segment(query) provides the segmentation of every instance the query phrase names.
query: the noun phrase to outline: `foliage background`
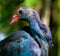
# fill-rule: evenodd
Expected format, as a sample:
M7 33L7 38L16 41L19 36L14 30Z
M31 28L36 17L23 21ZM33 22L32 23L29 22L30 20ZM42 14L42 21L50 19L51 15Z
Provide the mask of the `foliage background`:
M53 48L49 50L49 56L60 56L60 49L59 51L60 47L59 49L60 45L60 0L0 0L0 32L2 32L6 34L7 37L11 32L21 29L23 23L23 27L24 25L28 25L28 23L24 22L19 22L11 26L10 24L9 26L9 21L13 14L16 9L17 8L21 6L27 6L33 8L38 11L38 12L40 15L41 19L43 23L50 27L51 31L53 36L54 46Z

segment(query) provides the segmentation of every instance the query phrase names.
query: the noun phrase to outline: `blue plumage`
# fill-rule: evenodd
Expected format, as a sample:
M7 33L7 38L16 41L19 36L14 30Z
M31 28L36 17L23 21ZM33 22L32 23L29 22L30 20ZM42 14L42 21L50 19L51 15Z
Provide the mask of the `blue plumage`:
M51 47L53 46L52 35L50 30L49 27L48 27L42 23L42 21L40 20L40 18L37 12L36 11L30 8L27 7L20 7L20 9L18 9L18 12L21 19L22 20L28 21L30 23L30 25L32 25L32 28L34 28L37 34L38 33L40 35L40 37L42 37L42 38L47 44L49 43L50 46ZM22 13L19 13L19 12L22 12ZM24 16L25 14L26 16ZM44 38L44 37L46 37ZM45 39L45 38L47 38ZM47 41L46 40L47 39ZM47 42L48 41L48 43ZM36 22L37 22L37 23ZM34 25L35 24L35 25ZM31 26L30 26L31 27ZM36 29L37 28L37 29ZM32 30L31 30L32 31Z
M10 24L14 23L14 22L17 22L20 19L20 20L24 20L27 21L29 24L30 29L27 29L31 31L28 33L22 30L13 33L8 38L5 39L0 42L0 56L48 56L48 46L49 46L49 42L48 39L51 39L52 40L52 36L49 37L49 35L47 35L48 34L48 31L46 29L48 28L46 28L47 27L41 24L40 23L42 23L40 22L39 24L37 19L35 19L35 17L38 18L38 16L36 17L36 15L33 13L33 10L29 8L26 7L20 7L20 9L17 10L17 12L14 14L14 16L12 17L12 20ZM46 39L46 35L48 36L48 39ZM47 31L46 33L47 33L47 34L45 34L45 30ZM39 27L39 25L41 26ZM43 30L42 29L43 29ZM44 30L45 29L45 30ZM31 37L32 36L32 37Z
M40 39L36 38L39 37L40 38L44 41L45 41L48 46L48 43L46 39L46 37L39 27L38 23L37 22L34 18L35 18L34 15L36 14L33 14L31 9L23 7L21 7L18 11L20 19L20 20L24 20L28 22L29 22L30 26L30 30L32 34L32 36L33 34L35 38L39 40ZM21 13L20 14L20 12L21 12ZM38 42L39 42L39 41L38 40ZM36 36L37 36L37 37L36 37Z
M34 16L35 21L36 20L38 24L40 29L45 33L48 39L52 41L52 35L50 30L48 26L44 25L40 19L39 15L35 10L31 9L32 11L35 15Z
M4 43L2 43L3 41L0 42L0 43L2 43L2 45L0 45L0 56L28 56L29 55L29 56L33 56L34 51L31 50L35 47L37 47L39 49L39 46L35 43L35 41L32 39L32 37L27 33L25 31L18 31L11 34L8 38L4 39ZM24 33L24 34L21 34ZM7 40L6 40L7 39ZM32 45L31 44L32 44ZM31 46L30 46L31 45ZM37 54L36 55L37 55Z

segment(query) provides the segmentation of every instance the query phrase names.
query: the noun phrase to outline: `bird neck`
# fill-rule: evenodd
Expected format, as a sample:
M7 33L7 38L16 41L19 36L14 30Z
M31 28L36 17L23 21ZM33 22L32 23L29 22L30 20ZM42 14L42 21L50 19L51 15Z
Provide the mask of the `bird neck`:
M37 22L38 22L39 28L43 30L45 34L49 39L52 39L52 35L50 30L49 27L43 24L38 14L36 13L37 16L34 17ZM47 33L45 33L45 32L46 32Z
M43 24L37 12L35 12L35 14L34 18L37 22L39 26L40 29L45 33L47 40L51 40L50 39L52 40L52 35L50 30L49 27Z
M37 36L38 36L39 39L41 38L47 45L48 43L46 37L39 27L38 23L37 22L34 18L35 17L30 17L30 19L29 17L27 21L29 22L30 26L30 28L32 35ZM35 36L35 38L36 38L36 37ZM38 40L38 41L39 41L39 40Z
M38 22L39 28L44 29L42 30L46 31L47 34L49 31L47 27L43 24L37 12L35 12L35 14L34 19Z

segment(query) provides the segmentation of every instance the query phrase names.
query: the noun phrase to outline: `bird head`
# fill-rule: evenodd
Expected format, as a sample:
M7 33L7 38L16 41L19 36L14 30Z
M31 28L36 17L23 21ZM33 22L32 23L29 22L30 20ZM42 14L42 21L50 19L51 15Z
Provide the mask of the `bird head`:
M31 8L25 7L20 7L14 14L10 22L10 24L12 24L18 22L20 20L26 20L30 17L33 17L34 13L33 13Z

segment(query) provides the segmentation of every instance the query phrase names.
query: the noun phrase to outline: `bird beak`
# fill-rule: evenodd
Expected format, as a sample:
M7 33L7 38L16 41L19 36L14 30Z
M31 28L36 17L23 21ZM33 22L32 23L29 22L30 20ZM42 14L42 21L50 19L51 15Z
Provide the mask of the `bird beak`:
M10 24L16 23L20 18L18 14L14 14L10 22Z

